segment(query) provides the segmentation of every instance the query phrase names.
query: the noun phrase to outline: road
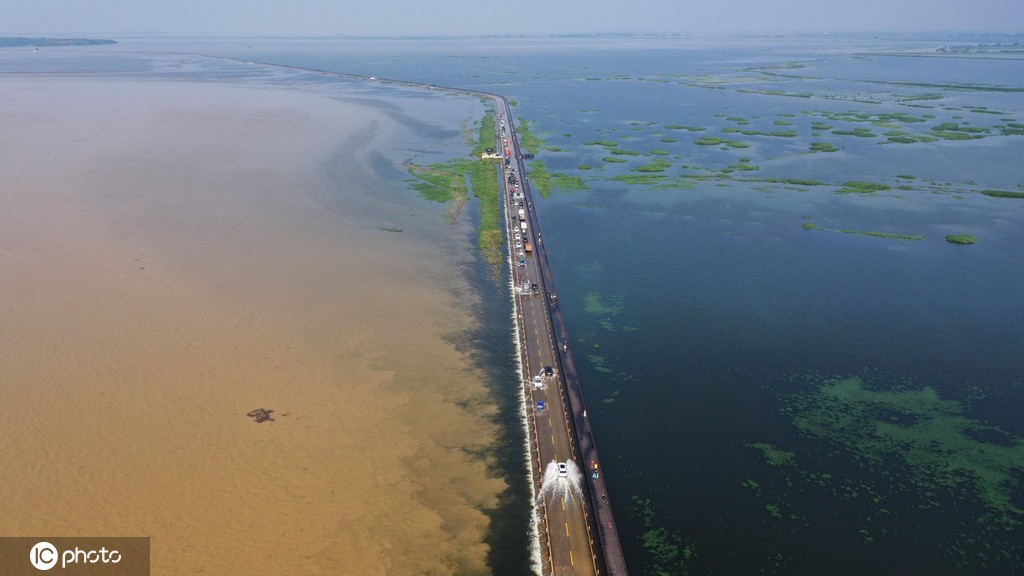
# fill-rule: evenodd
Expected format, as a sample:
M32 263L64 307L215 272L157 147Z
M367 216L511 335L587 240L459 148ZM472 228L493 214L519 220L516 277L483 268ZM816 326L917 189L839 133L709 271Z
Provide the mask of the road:
M517 306L517 319L523 368L524 391L527 400L535 490L539 492L548 463L573 461L581 473L581 490L570 497L543 498L538 510L541 518L542 571L556 576L598 574L627 575L615 524L581 392L567 332L555 291L524 163L509 106L504 98L494 97L498 104L497 137L501 144L497 152L508 159L502 162L503 199Z

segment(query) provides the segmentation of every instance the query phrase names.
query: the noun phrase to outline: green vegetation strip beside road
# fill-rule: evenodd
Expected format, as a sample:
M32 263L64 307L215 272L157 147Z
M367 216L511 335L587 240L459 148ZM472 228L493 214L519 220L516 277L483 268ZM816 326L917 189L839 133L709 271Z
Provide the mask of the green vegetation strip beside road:
M484 160L479 157L487 148L495 146L494 115L492 111L488 111L481 121L476 142L470 142L473 146L472 153L473 157L456 159L446 162L432 164L426 167L410 164L408 170L413 179L411 186L425 199L438 202L452 202L447 215L453 220L467 201L470 188L466 183L468 179L474 196L479 200L480 223L478 229L478 247L487 263L498 265L502 260L503 233L500 226L499 209L498 161L491 159Z

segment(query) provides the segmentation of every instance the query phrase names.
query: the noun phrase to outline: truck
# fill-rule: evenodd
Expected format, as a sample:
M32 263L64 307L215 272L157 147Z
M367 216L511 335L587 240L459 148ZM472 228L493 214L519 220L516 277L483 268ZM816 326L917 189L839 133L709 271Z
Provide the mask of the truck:
M520 219L521 220L525 220L526 218L525 210L521 208L518 211L518 215Z
M524 221L520 221L520 225L521 231L525 234L527 231L527 224L525 220Z
M531 242L525 242L524 245L524 251L527 253L531 253L533 250L533 246Z

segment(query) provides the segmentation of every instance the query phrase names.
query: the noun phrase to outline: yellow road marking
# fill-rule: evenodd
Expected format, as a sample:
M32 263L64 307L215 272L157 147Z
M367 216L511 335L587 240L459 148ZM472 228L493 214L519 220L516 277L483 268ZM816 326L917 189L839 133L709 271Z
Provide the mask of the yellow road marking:
M570 548L569 552L570 564L574 566L574 562L572 552Z
M569 528L567 523L565 523L565 528L566 536L569 537Z

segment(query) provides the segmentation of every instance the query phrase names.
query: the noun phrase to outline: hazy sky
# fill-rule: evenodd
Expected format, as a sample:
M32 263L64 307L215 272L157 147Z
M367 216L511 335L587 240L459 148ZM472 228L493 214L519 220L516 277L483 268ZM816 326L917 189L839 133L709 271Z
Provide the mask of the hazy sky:
M472 0L0 0L0 34L59 34L147 32L208 35L433 35L534 34L593 32L797 31L805 32L882 30L886 31L983 30L1024 32L1024 2L1020 0L749 0L516 0L499 1Z

